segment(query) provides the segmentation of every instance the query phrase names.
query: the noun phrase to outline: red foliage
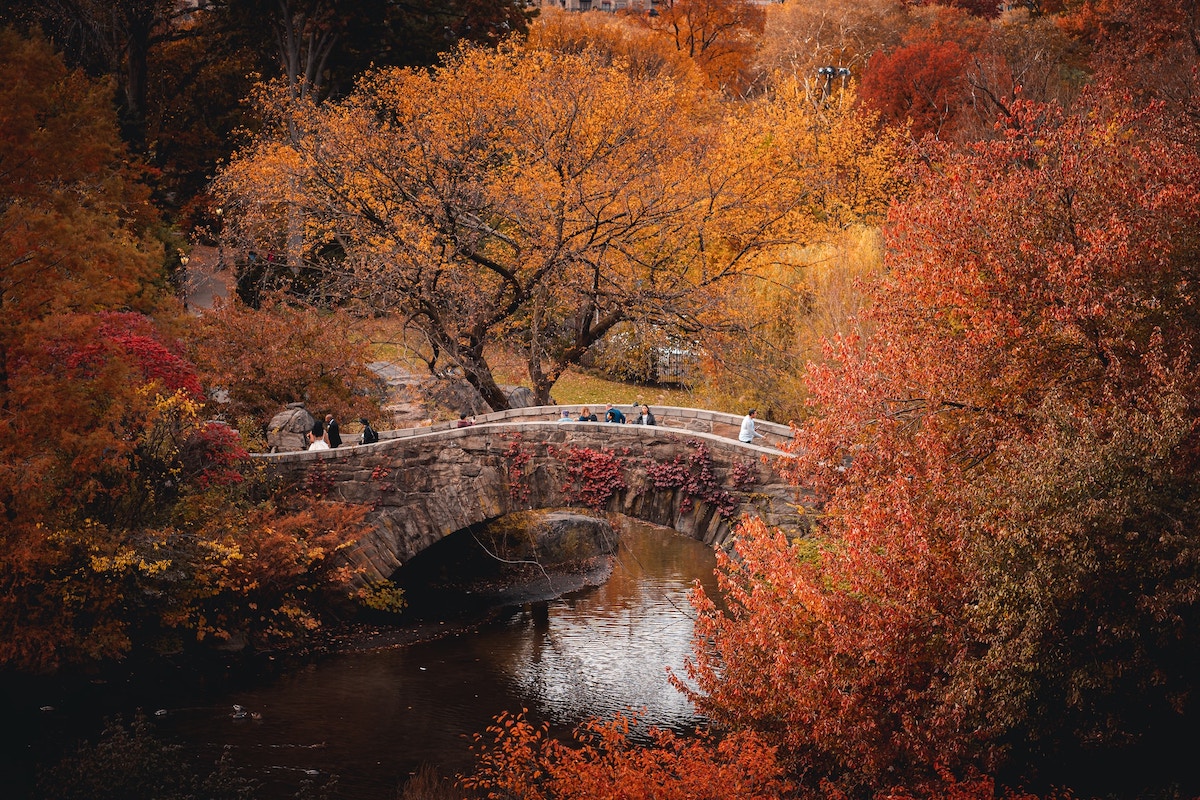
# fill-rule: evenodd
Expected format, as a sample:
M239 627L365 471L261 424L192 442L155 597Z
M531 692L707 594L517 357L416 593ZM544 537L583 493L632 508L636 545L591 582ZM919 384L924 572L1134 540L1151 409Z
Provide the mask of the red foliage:
M913 137L919 138L927 134L939 135L956 110L967 87L963 72L970 55L955 41L936 41L927 39L903 46L889 53L877 53L871 59L863 75L860 97L864 103L879 112L884 121L899 124L910 122Z
M649 462L646 466L647 477L656 488L681 490L683 496L680 505L681 512L688 513L697 499L715 508L722 517L729 519L738 506L738 499L721 487L714 470L710 451L702 441L690 440L686 443L694 451L685 458L677 455L672 461L664 463ZM747 479L737 472L735 481Z
M177 346L173 347L163 341L152 320L145 316L128 312L107 312L97 315L101 321L98 331L99 335L119 344L147 382L158 381L165 389L167 395L183 389L194 400L203 400L204 392L195 368L179 354Z
M613 495L627 488L623 475L623 470L619 460L613 453L585 448L570 447L566 454L566 462L570 483L563 487L564 493L580 500L588 507L597 510L603 510Z
M195 430L187 440L179 455L180 461L191 484L200 492L215 487L228 486L243 482L243 476L238 466L249 455L243 446L238 432L224 424L207 423Z
M987 30L986 25L957 9L943 8L936 12L928 26L915 26L906 33L900 46L888 52L878 52L872 56L862 76L859 98L864 104L879 112L883 121L901 125L909 122L913 138L919 139L928 134L944 139L951 138L961 123L960 112L969 92L966 70L980 49Z
M502 434L500 438L507 438L511 440L504 454L507 466L508 478L508 490L511 500L518 503L526 501L530 497L531 489L523 480L525 467L532 458L532 452L523 445L521 434Z
M1194 711L1197 611L1197 531L1195 465L1200 342L1194 249L1200 238L1200 158L1162 116L1117 113L1099 103L1064 120L1051 108L1020 104L1007 137L959 154L935 153L913 198L894 211L888 233L890 269L870 294L871 339L833 342L830 362L812 369L809 380L815 414L797 435L792 479L823 497L817 537L793 542L753 521L740 526L735 554L719 560L726 611L700 596L694 677L699 708L718 723L761 731L794 767L867 790L938 783L937 763L958 774L997 767L1014 741L1033 740L1072 750L1154 736Z
M574 748L550 737L546 726L536 727L522 714L514 715L502 714L488 730L490 742L476 734L477 763L475 772L462 780L462 784L475 798L518 798L532 800L777 800L791 789L774 757L774 751L753 734L745 733L719 738L702 733L690 738L651 729L649 745L635 745L628 740L632 719L619 715L611 722L591 721L576 731Z

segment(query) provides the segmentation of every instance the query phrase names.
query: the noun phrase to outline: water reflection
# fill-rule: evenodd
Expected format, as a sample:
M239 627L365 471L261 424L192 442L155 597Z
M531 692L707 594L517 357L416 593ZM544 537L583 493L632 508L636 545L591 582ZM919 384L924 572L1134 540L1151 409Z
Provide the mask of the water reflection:
M233 746L235 759L270 784L268 792L289 797L300 777L338 774L339 795L360 799L394 797L396 785L421 763L438 764L446 774L471 768L470 735L484 729L497 713L528 708L531 716L564 729L592 717L643 707L646 723L680 730L692 728L697 720L687 700L667 683L667 665L679 670L691 647L692 612L685 595L696 578L713 591L713 553L705 546L665 530L630 522L622 528L622 545L611 578L603 586L543 604L530 605L478 630L404 648L335 657L271 683L197 707L169 710L160 728L216 755L224 746ZM233 720L230 710L236 702L250 713Z
M711 582L712 554L708 549L676 536L642 530L623 533L623 544L611 579L599 588L554 602L542 622L529 613L512 618L505 629L488 632L498 637L492 647L497 667L506 671L531 710L550 720L575 723L593 716L611 716L614 712L645 707L645 722L662 727L687 727L693 720L693 710L684 697L668 684L666 666L680 668L691 647L692 611L685 597L693 579L702 575Z

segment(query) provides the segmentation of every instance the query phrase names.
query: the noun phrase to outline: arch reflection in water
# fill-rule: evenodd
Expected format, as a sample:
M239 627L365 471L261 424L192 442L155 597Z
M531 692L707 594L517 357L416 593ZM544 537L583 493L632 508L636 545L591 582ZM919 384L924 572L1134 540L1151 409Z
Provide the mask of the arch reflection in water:
M693 580L699 578L711 594L715 591L712 576L714 557L708 548L672 533L640 524L627 524L612 576L603 586L560 599L549 605L542 620L532 609L510 619L493 649L496 666L504 670L529 709L540 717L564 724L574 724L594 716L609 717L620 711L645 708L643 722L649 725L687 730L697 721L688 700L668 683L666 667L680 671L691 646L693 612L686 597Z
M668 684L666 667L680 671L690 650L693 612L685 597L695 579L715 595L714 554L704 545L670 531L636 523L622 524L622 545L610 579L602 586L517 611L482 628L403 648L333 657L267 685L235 694L168 718L175 733L203 749L233 745L235 760L269 783L268 792L287 797L305 773L339 775L339 795L364 800L395 797L395 786L420 764L435 764L446 775L471 769L470 735L483 731L498 713L529 708L531 717L563 732L586 719L644 707L645 724L689 731L698 720L686 699ZM234 702L262 715L262 720L230 722L229 709Z

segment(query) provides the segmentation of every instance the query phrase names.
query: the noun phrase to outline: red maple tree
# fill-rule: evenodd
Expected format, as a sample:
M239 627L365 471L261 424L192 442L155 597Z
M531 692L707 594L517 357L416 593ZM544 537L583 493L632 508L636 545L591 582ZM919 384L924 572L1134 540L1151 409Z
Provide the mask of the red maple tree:
M1066 117L1050 106L1019 105L1005 137L961 152L928 151L920 186L892 215L889 227L890 270L870 294L871 339L831 342L831 360L809 374L815 417L798 432L792 479L820 495L818 535L793 542L752 522L741 527L735 553L720 564L727 611L699 596L698 646L690 671L701 711L724 724L762 731L793 767L873 790L940 781L939 767L960 775L1020 760L1033 769L1118 763L1112 752L1178 752L1175 734L1194 713L1198 591L1197 389L1196 243L1200 241L1200 158L1163 114L1117 110L1100 97Z

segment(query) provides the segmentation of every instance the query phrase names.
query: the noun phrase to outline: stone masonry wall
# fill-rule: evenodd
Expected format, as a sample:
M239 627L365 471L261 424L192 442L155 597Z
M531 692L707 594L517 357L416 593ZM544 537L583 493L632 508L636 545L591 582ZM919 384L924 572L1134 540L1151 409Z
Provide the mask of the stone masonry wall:
M609 453L618 465L626 487L612 495L602 509L669 527L715 546L727 546L731 534L730 519L723 517L711 504L690 499L686 490L656 487L647 472L655 465L679 459L695 471L701 447L709 451L713 479L734 498L735 515L746 513L762 517L768 524L794 528L803 526L796 489L783 481L772 465L782 454L772 448L746 445L712 433L668 426L650 427L596 423L500 422L386 438L375 444L331 450L258 456L275 476L301 492L322 486L330 498L370 506L368 533L350 557L370 578L387 578L402 564L447 534L521 509L582 507L588 495L580 491L587 483L596 489L594 452ZM734 486L734 477L742 477L742 486Z

